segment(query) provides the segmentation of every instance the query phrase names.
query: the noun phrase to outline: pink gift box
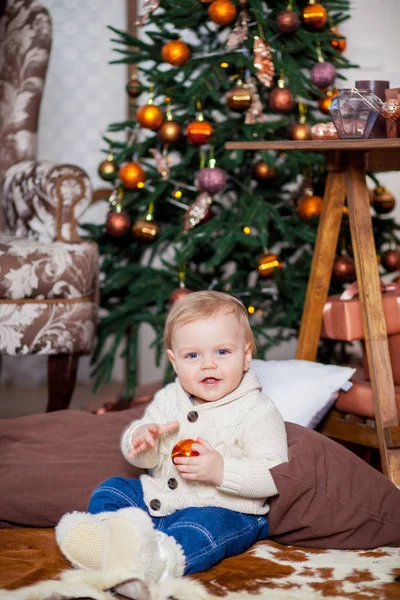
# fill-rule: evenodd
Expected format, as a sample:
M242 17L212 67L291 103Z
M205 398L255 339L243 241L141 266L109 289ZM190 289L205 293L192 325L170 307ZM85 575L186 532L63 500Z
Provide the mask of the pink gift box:
M361 340L365 338L363 326L360 299L358 293L358 287L355 281L340 295L329 296L323 310L323 323L321 337L345 341ZM382 294L382 299L388 335L400 333L400 287L396 284L381 284Z

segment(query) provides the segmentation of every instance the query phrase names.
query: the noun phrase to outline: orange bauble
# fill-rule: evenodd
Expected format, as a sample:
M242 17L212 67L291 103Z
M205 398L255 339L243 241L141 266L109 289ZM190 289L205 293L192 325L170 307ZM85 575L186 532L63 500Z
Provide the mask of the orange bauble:
M345 38L338 32L337 27L332 27L330 31L339 37L339 39L333 39L331 42L331 46L336 50L341 53L345 51L347 46L347 42Z
M177 67L181 66L186 63L189 58L191 53L189 47L186 43L181 40L173 40L163 45L161 52L162 57L164 61L172 65Z
M276 269L281 270L283 269L283 264L281 260L277 255L273 254L268 254L261 256L258 262L258 266L257 270L261 278L272 278Z
M299 123L292 124L289 128L289 135L290 139L300 141L307 140L311 140L311 126L307 123Z
M255 179L260 182L269 180L273 179L277 176L277 172L275 167L270 167L267 162L263 160L260 160L254 164L252 168L252 174Z
M303 12L303 20L305 24L309 29L316 30L320 29L326 24L327 20L327 15L326 10L321 4L315 3L311 3L304 7Z
M161 141L165 143L178 143L182 137L182 127L177 121L171 120L166 120L161 126L157 132L157 134Z
M229 0L215 0L209 5L208 12L210 19L220 26L224 26L228 25L234 21L237 15L237 10L234 4Z
M198 442L193 439L184 439L179 441L175 445L172 450L171 456L173 463L175 458L180 457L188 457L199 456L199 452L195 450L192 450L192 445Z
M193 144L199 146L208 143L210 139L214 132L212 125L208 122L203 120L196 120L188 124L186 130L186 134L189 142Z
M136 118L139 123L142 127L147 128L153 130L158 129L162 124L164 120L164 114L162 110L158 107L152 104L146 104L145 106L139 107L136 114Z
M301 198L298 203L297 210L298 214L301 219L306 221L314 217L320 216L321 212L322 212L323 200L321 197L313 195L306 195Z
M122 183L126 189L133 189L142 188L146 179L146 175L144 171L141 167L137 162L128 162L120 168L118 176Z
M331 104L333 98L338 95L338 91L335 87L333 90L327 90L325 93L326 95L318 100L318 104L319 110L325 114L329 114L329 108Z

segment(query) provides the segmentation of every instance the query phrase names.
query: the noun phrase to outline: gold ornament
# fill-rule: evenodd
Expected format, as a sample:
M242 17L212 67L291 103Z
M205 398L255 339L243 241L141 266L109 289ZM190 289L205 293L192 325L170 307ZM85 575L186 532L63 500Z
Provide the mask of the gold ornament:
M228 25L236 18L237 14L237 10L234 4L229 0L214 0L210 5L208 9L208 13L211 20L220 26L224 26Z
M311 126L306 123L295 123L290 126L289 131L289 135L290 139L300 141L307 140L311 139Z
M297 212L299 216L302 220L306 221L314 217L320 216L322 210L323 204L323 200L321 197L313 195L305 195L299 199L297 208Z
M143 127L148 129L155 130L160 127L164 120L164 115L163 111L152 103L152 99L149 99L147 104L141 107L139 107L136 113L136 118L139 124Z
M385 214L391 212L394 208L396 204L396 200L389 190L382 186L377 186L373 192L372 206L377 214Z
M118 172L118 168L114 160L113 154L110 153L107 157L107 159L101 162L98 168L98 173L101 178L106 181L113 181L117 176Z
M157 134L161 141L168 144L173 144L178 143L181 139L183 134L182 127L177 121L173 120L166 120L157 131Z
M132 227L132 231L135 237L144 241L154 241L158 237L160 229L158 225L152 220L148 220L147 218L143 218L138 220Z
M275 71L274 65L272 58L271 47L267 41L256 36L254 39L254 44L253 48L254 52L254 67L257 69L256 76L260 82L267 87L271 87Z
M325 114L329 114L329 108L331 104L333 98L338 95L338 91L335 87L334 89L325 91L325 96L321 98L319 98L318 102L318 106L319 110Z
M326 9L320 4L316 3L316 0L309 0L309 4L304 7L302 16L304 22L307 27L313 30L317 30L322 28L326 24L327 20L327 16Z
M237 85L231 90L227 93L226 100L228 108L233 111L238 112L243 112L247 110L251 105L252 101L252 96L248 87L244 85L242 81L238 79Z
M259 161L255 163L252 169L252 174L255 179L260 182L270 180L276 177L277 173L275 167L270 167L267 162L263 160L259 160Z
M272 278L276 269L281 270L283 269L283 264L281 260L277 255L273 254L266 254L261 256L259 260L257 269L260 277L267 279L268 278Z
M120 180L126 189L133 189L142 188L146 179L146 175L144 171L140 165L136 162L129 162L120 167L118 176Z
M161 52L162 57L164 61L172 65L177 67L181 66L186 63L189 58L191 53L189 47L186 43L181 40L173 40L163 45Z

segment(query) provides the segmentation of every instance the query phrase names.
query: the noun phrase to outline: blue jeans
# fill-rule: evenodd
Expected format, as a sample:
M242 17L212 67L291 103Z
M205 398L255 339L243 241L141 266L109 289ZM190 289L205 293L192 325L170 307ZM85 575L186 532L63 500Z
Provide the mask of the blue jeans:
M190 507L162 517L152 517L153 524L156 529L172 537L182 546L186 559L185 575L206 570L221 560L225 558L243 553L255 543L268 537L268 522L266 516L245 514L218 507L210 506L208 507ZM128 507L137 507L149 514L147 507L144 502L142 486L140 480L115 477L106 481L96 488L89 502L88 512L94 514L107 511L115 511Z

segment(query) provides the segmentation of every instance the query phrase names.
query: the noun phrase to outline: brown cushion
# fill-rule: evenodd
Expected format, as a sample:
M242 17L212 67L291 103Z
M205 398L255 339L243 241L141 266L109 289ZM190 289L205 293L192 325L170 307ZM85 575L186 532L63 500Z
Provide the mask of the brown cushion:
M95 487L106 479L115 475L134 478L141 472L128 464L119 452L119 440L124 427L133 420L141 417L147 404L140 403L136 407L123 411L98 415L76 410L66 410L43 414L37 414L11 419L0 419L0 520L6 525L54 526L65 512L86 510L89 498Z
M143 403L125 411L95 415L81 411L66 411L0 420L0 520L10 525L54 526L65 512L76 510L85 511L93 489L102 481L114 475L133 477L139 474L121 457L118 440L126 424L141 416L147 404ZM287 422L290 461L271 470L280 495L270 499L271 509L269 517L271 535L280 543L327 548L367 548L385 545L400 546L400 491L387 479L349 451L319 433Z
M289 445L289 462L274 467L271 472L280 495L270 499L269 525L271 537L279 543L319 548L366 549L381 546L400 546L400 490L384 476L347 449L319 433L292 423L286 423Z

